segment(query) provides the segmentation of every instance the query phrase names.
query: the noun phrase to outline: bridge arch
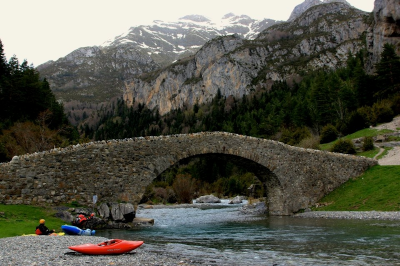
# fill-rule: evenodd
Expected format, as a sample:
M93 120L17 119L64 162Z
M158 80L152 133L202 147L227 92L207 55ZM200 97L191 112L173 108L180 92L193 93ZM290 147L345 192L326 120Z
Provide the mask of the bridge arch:
M102 141L73 146L63 149L55 149L44 152L14 157L11 162L0 165L0 202L10 204L59 204L75 200L90 205L93 194L97 194L100 202L122 201L134 203L139 202L146 188L159 174L180 161L195 156L223 155L247 164L256 169L268 187L269 212L274 215L287 215L314 204L325 195L352 177L358 176L371 166L377 164L376 160L353 156L292 147L279 142L223 132L205 132L201 133L153 137L144 137L120 140Z
M264 190L264 194L267 198L268 209L271 214L278 213L282 213L282 188L280 182L278 178L274 173L264 166L254 161L237 155L233 155L224 153L206 153L187 157L182 159L174 164L179 164L188 162L192 159L199 158L220 159L222 158L233 163L234 164L255 174L255 175L262 184ZM168 168L162 170L160 174L168 169ZM156 173L160 172L157 169Z

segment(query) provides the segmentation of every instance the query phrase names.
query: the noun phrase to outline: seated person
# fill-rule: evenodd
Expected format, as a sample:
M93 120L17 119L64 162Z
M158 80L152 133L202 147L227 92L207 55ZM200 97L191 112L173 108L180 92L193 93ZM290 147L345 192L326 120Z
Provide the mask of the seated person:
M44 219L40 219L40 223L39 226L36 227L36 229L35 233L38 235L49 235L55 232L54 228L53 230L49 230L45 225L45 221Z
M72 221L72 225L79 227L80 229L84 229L88 228L92 229L91 227L93 224L94 215L96 214L92 213L91 212L90 216L86 217L82 214L77 215L75 219ZM88 221L90 225L88 227L87 225Z
M80 229L84 229L86 226L87 219L83 214L79 214L81 215L78 215L72 223L72 225L79 227Z

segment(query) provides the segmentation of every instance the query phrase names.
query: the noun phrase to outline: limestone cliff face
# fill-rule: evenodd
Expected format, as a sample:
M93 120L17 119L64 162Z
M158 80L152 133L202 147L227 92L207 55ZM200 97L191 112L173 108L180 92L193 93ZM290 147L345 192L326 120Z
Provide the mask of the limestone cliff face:
M254 40L244 40L235 35L218 38L209 42L193 56L180 61L162 70L148 74L125 83L124 98L129 105L135 102L144 103L150 108L158 108L161 115L186 105L209 102L216 94L218 89L224 97L231 96L240 97L258 89L266 88L266 84L270 81L289 79L301 71L306 71L311 69L328 68L333 69L344 65L350 51L353 55L366 46L364 35L368 28L367 19L368 13L353 8L345 3L336 3L322 4L312 7L293 21L275 25L264 31Z
M219 89L223 95L232 94L236 96L240 96L248 92L246 86L249 81L247 76L240 74L243 72L242 68L233 61L230 62L226 55L232 52L243 44L243 40L237 36L233 35L231 36L221 37L208 43L194 56L178 62L156 73L154 77L150 74L126 83L124 94L124 100L131 105L134 101L144 103L150 108L158 108L161 114L163 114L173 109L179 108L186 104L192 105L197 102L201 103L210 101Z
M385 43L389 43L395 45L397 54L400 54L400 0L375 0L374 9L373 14L374 12L375 25L373 31L370 35L370 41L369 50L372 54L372 64L376 64L380 59L380 54L382 53L383 49Z
M305 0L304 2L296 6L292 12L288 20L288 21L292 21L299 17L302 14L308 9L312 7L317 5L329 3L334 2L339 2L344 3L350 5L346 0Z

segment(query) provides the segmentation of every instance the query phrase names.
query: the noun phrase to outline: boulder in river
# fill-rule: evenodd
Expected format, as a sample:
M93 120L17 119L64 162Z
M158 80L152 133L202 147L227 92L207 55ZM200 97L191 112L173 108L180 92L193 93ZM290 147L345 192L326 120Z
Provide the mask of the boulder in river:
M229 201L229 204L238 204L242 203L242 201L246 198L243 196L237 196L235 197Z
M202 196L196 199L196 203L221 203L221 200L217 197L213 195L204 195L206 196Z

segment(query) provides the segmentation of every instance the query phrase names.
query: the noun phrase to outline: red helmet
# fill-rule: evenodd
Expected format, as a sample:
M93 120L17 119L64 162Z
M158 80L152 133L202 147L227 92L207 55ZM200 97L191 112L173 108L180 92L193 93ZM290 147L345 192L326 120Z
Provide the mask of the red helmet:
M85 215L81 214L77 216L80 218L84 218L84 216Z

